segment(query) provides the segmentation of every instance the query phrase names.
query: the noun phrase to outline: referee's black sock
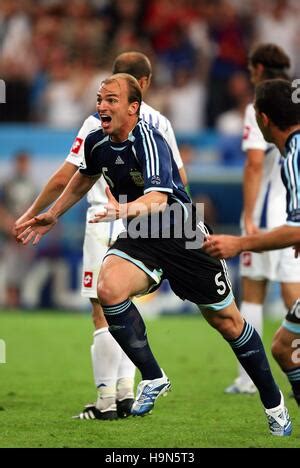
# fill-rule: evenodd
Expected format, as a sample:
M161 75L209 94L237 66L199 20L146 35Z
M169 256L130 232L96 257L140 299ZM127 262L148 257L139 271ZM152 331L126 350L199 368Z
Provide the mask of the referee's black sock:
M280 404L281 396L278 387L274 381L261 339L252 325L246 322L245 322L243 330L241 334L237 339L228 341L239 361L246 371L258 389L263 404L266 409L274 408Z
M297 367L292 369L286 370L284 370L284 372L287 376L292 387L294 397L299 407L300 405L300 367Z
M112 335L126 354L140 371L143 380L151 380L162 377L162 373L160 368L152 353L148 342L145 324L138 310L131 301L128 299L119 304L102 306L105 316L109 326L109 330Z

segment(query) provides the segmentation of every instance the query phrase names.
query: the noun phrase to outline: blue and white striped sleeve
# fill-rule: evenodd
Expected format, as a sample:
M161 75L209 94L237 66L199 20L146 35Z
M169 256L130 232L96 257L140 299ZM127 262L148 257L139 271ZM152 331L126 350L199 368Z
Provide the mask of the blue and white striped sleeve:
M286 200L287 202L287 220L286 224L293 226L300 226L300 152L299 145L297 145L297 139L292 139L289 151L283 163L282 172L282 178L287 190Z
M169 193L173 193L172 173L172 169L170 148L160 133L143 121L140 121L138 125L139 127L139 137L134 146L133 149L143 168L144 188L144 194L148 193L152 191L156 191Z

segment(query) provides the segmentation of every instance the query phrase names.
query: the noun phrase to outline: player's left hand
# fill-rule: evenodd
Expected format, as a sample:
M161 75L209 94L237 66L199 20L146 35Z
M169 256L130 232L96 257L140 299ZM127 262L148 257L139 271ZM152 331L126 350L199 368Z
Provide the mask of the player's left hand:
M105 191L108 199L108 203L103 206L103 211L95 214L94 217L89 220L89 223L97 223L102 222L113 221L119 218L120 216L120 205L112 194L109 187L106 187Z
M224 259L236 256L240 253L242 249L241 244L240 237L235 236L223 235L209 235L205 240L203 246L203 250L207 253L212 256L220 259Z

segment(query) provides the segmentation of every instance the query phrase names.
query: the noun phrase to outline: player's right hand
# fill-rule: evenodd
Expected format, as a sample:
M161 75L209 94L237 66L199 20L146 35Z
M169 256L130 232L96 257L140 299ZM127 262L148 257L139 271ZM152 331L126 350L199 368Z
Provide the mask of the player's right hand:
M29 219L31 220L26 221L18 226L18 230L21 231L19 235L18 233L17 239L25 245L32 241L33 245L36 245L44 235L52 229L57 222L57 217L49 211Z
M202 249L207 253L213 257L221 259L225 259L233 257L241 253L242 249L241 238L240 236L220 235L208 235L205 239Z
M93 218L89 220L89 223L97 223L101 222L114 221L120 217L120 205L112 194L109 187L107 186L105 190L106 195L108 200L106 204L102 207L102 211L95 214Z

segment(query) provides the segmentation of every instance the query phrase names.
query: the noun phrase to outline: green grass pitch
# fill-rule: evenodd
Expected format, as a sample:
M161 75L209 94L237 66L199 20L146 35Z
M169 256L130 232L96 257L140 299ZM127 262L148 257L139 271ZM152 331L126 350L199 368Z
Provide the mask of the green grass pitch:
M152 414L142 418L112 421L90 421L72 420L71 416L81 411L85 403L93 401L95 397L89 351L92 337L92 324L89 316L58 313L1 312L0 317L0 339L5 340L7 349L7 364L0 364L0 447L69 447L138 448L142 447L161 448L236 447L299 447L300 433L300 412L293 400L286 398L295 428L291 437L279 438L269 435L266 421L258 396L244 396L224 395L223 390L235 377L236 363L229 347L215 331L209 327L201 317L191 316L157 318L147 321L148 332L154 353L172 381L173 389L167 397L158 399ZM279 384L287 397L290 388L285 377L271 358L272 368ZM266 322L265 345L270 348L271 337L278 323Z

